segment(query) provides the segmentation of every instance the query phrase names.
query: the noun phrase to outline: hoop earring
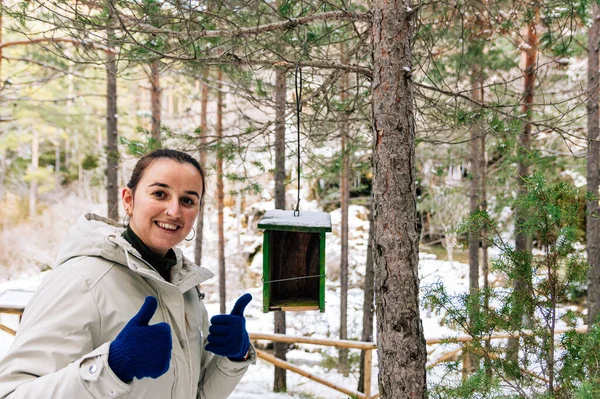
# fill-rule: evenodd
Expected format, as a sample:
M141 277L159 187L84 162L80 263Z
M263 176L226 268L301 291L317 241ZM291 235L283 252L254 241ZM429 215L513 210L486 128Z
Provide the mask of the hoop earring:
M185 241L189 241L188 242L193 240L195 238L196 234L195 228L192 228L193 234L192 238L188 239L189 238L185 238Z
M130 217L129 215L125 215L123 216L123 220L122 222L124 227L127 228L129 225L130 221Z

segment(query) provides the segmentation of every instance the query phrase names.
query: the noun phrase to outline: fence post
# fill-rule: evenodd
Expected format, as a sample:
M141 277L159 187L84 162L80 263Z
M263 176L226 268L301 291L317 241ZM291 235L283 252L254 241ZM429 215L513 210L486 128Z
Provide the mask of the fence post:
M364 385L363 390L365 399L371 399L371 381L372 359L372 350L370 349L365 350L364 363Z

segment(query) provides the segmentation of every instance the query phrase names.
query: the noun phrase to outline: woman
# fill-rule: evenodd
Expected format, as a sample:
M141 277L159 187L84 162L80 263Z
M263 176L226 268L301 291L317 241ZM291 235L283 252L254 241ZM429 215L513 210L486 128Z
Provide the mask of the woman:
M256 356L246 332L243 311L251 298L248 293L239 299L230 315L219 315L211 318L211 327L198 285L213 276L211 272L188 261L175 246L191 233L205 190L204 173L197 161L185 153L164 149L152 152L139 160L122 195L122 202L129 221L125 229L116 223L92 214L81 217L69 232L58 253L57 266L44 280L27 307L13 345L0 364L0 398L66 398L71 399L94 398L200 398L215 399L228 397Z

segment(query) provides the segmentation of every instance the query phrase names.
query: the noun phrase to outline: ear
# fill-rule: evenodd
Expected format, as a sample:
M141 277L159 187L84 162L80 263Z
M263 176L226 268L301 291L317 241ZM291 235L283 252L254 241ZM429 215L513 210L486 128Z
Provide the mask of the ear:
M122 190L122 203L125 210L126 214L130 215L133 209L133 194L131 189L127 187Z

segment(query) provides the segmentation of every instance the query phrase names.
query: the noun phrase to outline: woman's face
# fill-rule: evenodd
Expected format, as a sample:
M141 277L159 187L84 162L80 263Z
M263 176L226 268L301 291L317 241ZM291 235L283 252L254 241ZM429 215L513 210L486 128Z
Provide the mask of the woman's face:
M126 213L130 215L130 227L141 240L153 251L164 256L168 250L178 244L188 235L192 228L199 210L200 196L202 192L202 179L199 171L191 164L178 162L167 158L159 158L144 170L134 193L129 188L125 188L122 193L123 203Z

